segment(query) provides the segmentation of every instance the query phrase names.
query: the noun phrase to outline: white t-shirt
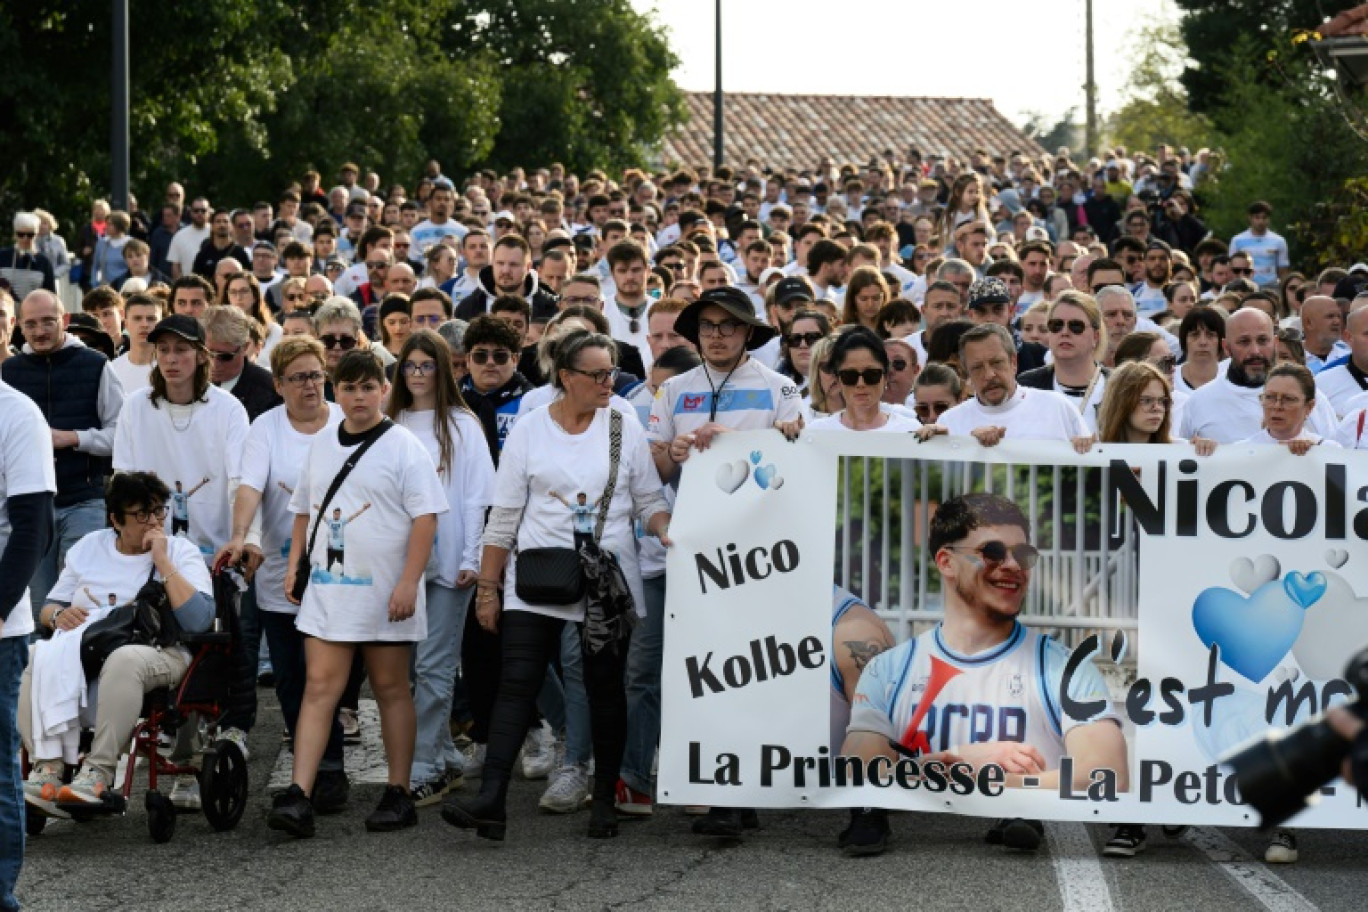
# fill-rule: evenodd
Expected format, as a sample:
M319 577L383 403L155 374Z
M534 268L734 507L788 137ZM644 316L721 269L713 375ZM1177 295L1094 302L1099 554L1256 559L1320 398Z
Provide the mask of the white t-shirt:
M172 239L167 256L168 261L179 264L182 276L193 274L193 264L204 242L210 236L210 228L207 223L203 228L197 228L192 224L188 224L179 229Z
M581 434L570 435L551 417L548 408L540 408L516 423L502 449L495 487L494 506L524 509L517 533L517 551L548 547L574 548L576 533L592 535L598 517L599 501L609 479L609 429L611 409L599 409L589 427ZM644 615L645 604L634 532L634 504L659 493L662 488L644 431L632 410L622 412L622 444L619 471L600 545L617 556L633 595L638 614ZM518 598L516 591L517 555L511 554L505 570L505 610L524 610L551 617L580 621L584 614L583 604L565 606L531 605Z
M298 432L289 420L285 405L280 405L260 415L250 427L243 456L241 484L261 493L262 499L260 507L263 561L256 574L257 601L261 610L294 615L299 609L286 598L284 589L295 516L289 505L314 436ZM331 403L328 423L319 433L330 433L344 418L340 406Z
M1132 289L1138 315L1147 317L1166 309L1168 302L1164 295L1162 287L1152 287L1146 282L1142 282Z
M1018 385L1014 394L998 406L985 405L976 398L971 398L947 410L935 423L946 428L951 435L968 436L976 429L987 426L1005 427L1007 438L1022 440L1040 439L1068 441L1076 437L1088 435L1089 431L1074 403L1062 394L1052 391L1031 389Z
M648 379L653 361L653 357L648 341L649 331L646 315L647 311L643 309L637 321L637 333L631 332L631 320L617 305L614 298L609 298L603 309L603 313L609 325L609 336L615 340L633 345L638 349L648 376L640 379ZM643 304L650 305L649 297Z
M750 351L750 357L767 367L777 372L783 357L780 338L777 334L759 348Z
M704 364L669 379L662 385L652 410L649 431L651 440L671 441L678 435L695 431L711 421L739 430L768 429L778 422L791 422L802 415L802 406L798 385L792 380L760 364L756 359L749 357L731 375L713 370ZM714 412L715 389L718 401Z
M1328 399L1337 416L1342 417L1349 412L1351 401L1368 391L1350 371L1348 362L1346 364L1323 370L1315 376L1318 399L1323 397Z
M448 588L455 587L458 573L462 570L478 571L480 560L480 537L483 530L485 511L492 502L495 470L483 429L478 419L466 410L454 409L448 419L448 432L453 446L452 463L444 473L439 473L449 510L438 516L438 526L434 549L436 556L435 573L430 580ZM412 433L428 452L435 471L442 460L431 411L403 411L397 422Z
M129 353L124 353L110 363L110 367L121 383L126 398L137 391L150 388L150 374L155 366L155 355L148 365L136 365L130 359Z
M188 406L176 406L164 400L152 405L150 390L132 394L125 401L116 430L113 455L114 470L154 472L171 490L167 523L167 536L185 535L209 562L231 535L231 497L234 483L241 477L241 463L250 427L246 410L232 394L212 386L207 389L205 401Z
M887 418L886 423L880 427L865 430L874 432L897 433L913 433L922 426L919 421L900 412L894 411L892 407L881 406L881 411ZM829 430L851 432L856 430L842 423L843 411L811 421L807 428L814 431Z
M1263 414L1259 399L1263 387L1245 387L1236 385L1224 374L1195 391L1187 400L1182 412L1178 435L1188 440L1198 436L1222 443L1234 443L1247 440L1261 429ZM1334 435L1337 422L1333 409L1325 399L1318 398L1313 411L1306 423L1307 430L1322 436Z
M55 467L50 430L39 408L29 397L0 380L0 554L4 551L12 531L6 507L8 498L45 492L56 493ZM0 605L0 638L27 636L34 631L34 621L29 605L29 594L26 588L15 605Z
M335 642L407 642L424 640L427 634L424 586L418 585L415 614L401 622L388 621L388 603L402 573L414 520L423 515L441 515L449 510L445 494L426 449L406 428L391 427L363 456L332 499L310 555L312 572L295 625L301 632ZM329 487L347 459L360 443L342 446L339 425L314 437L289 506L293 514L309 516L310 532Z
M1254 272L1252 278L1260 286L1275 284L1278 280L1277 269L1289 267L1290 263L1286 241L1280 235L1268 230L1262 236L1255 235L1247 229L1233 237L1230 244L1229 253L1243 252L1249 254Z
M1341 447L1348 449L1368 449L1368 410L1363 407L1358 407L1350 410L1339 424L1334 437Z
M1097 429L1097 419L1104 396L1107 379L1106 374L1099 374L1088 396L1087 402L1083 402L1083 395L1088 392L1086 387L1076 395L1071 395L1060 383L1056 375L1054 381L1053 389L1065 397L1080 414L1090 433L1095 433Z
M360 286L369 283L369 271L364 263L357 262L351 265L340 275L334 283L334 295L349 297Z
M438 243L445 237L454 236L459 240L464 238L467 232L466 228L453 219L449 219L441 224L434 223L430 220L426 219L414 226L410 233L412 247L410 253L410 258L415 258L415 253L419 257L423 256L432 245Z
M1309 431L1304 426L1302 430L1294 439L1301 440L1310 440L1316 445L1321 445L1331 448L1341 448L1341 444L1335 440ZM1262 429L1250 437L1238 442L1242 444L1263 445L1279 445L1287 442L1273 438L1266 429Z
M1175 392L1181 392L1190 395L1201 387L1192 387L1184 377L1180 364L1173 374L1173 388ZM1224 359L1218 362L1217 372L1216 376L1213 380L1224 376L1229 365L1229 359Z

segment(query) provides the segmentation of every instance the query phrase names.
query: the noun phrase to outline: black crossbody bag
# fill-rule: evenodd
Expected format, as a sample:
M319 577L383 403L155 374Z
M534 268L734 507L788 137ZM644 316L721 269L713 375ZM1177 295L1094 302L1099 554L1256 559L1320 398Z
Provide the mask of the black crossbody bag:
M304 552L299 557L296 564L294 584L290 595L297 602L301 602L307 588L312 569L312 554L321 521L332 500L348 476L371 446L393 426L391 419L385 418L369 432L367 437L348 458L332 481L322 501Z
M95 682L108 658L116 649L129 645L146 645L164 649L179 644L181 637L181 630L172 608L163 582L155 580L156 566L131 603L115 608L102 619L91 624L82 632L80 650L81 662L88 682Z

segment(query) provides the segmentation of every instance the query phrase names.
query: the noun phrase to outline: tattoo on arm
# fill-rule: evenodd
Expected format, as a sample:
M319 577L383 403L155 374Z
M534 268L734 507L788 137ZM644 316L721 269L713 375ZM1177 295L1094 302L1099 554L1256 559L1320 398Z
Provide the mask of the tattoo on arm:
M876 656L888 648L888 644L875 640L847 640L844 644L855 663L857 668L862 672L869 662Z

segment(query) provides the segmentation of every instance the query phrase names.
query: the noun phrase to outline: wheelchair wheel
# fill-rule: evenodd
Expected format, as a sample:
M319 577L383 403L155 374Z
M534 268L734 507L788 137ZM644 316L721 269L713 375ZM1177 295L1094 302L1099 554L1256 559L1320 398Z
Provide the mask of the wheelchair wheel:
M155 843L166 843L173 837L176 824L176 811L169 798L158 791L153 790L146 794L145 805L148 816L148 822L149 834Z
M200 776L202 807L206 819L215 831L226 831L235 827L241 819L248 801L249 785L247 764L236 744L221 738L204 752Z
M26 834L30 837L36 837L40 835L44 832L48 817L30 807L26 808L25 828Z

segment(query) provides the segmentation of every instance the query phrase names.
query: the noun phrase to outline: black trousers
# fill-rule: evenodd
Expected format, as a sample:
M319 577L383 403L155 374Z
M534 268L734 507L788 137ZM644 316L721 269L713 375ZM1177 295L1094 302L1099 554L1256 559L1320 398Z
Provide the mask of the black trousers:
M469 735L476 744L488 744L489 738L490 718L499 687L502 665L502 625L499 632L491 633L480 626L473 602L467 612L462 643L461 666L461 677L465 688L472 725Z
M550 663L559 652L565 621L521 610L503 612L499 620L502 631L502 671L491 717L482 793L505 795L513 763L535 712L535 704ZM626 642L616 651L605 650L596 655L583 652L584 681L590 705L591 729L595 762L594 799L613 800L626 741L627 710L624 677L627 653Z

